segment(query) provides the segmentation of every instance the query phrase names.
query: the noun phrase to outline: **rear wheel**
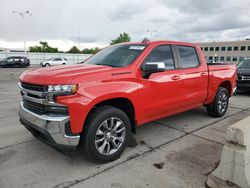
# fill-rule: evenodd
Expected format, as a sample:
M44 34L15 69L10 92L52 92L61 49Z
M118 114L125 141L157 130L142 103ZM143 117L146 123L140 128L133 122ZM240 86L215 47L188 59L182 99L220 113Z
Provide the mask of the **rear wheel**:
M216 95L214 100L212 104L208 105L207 108L208 114L214 117L222 117L226 112L228 107L229 99L229 95L227 89L222 87L219 87L219 88Z
M126 147L130 138L131 132L131 128L130 121L126 113L119 109L114 107L108 106L103 106L93 111L90 115L85 126L84 141L84 145L86 152L89 156L89 157L95 161L103 163L112 161L118 159Z

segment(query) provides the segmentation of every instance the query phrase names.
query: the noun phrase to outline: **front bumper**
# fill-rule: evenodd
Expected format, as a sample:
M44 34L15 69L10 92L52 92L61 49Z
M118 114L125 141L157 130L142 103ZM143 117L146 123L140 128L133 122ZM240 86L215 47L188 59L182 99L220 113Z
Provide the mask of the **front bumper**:
M236 95L237 87L234 87L233 90L232 94L235 95Z
M19 112L20 122L36 137L43 142L56 148L61 149L75 149L78 145L80 139L80 135L66 135L65 130L65 125L70 122L69 120L69 116L57 116L39 115L32 112L24 108L23 103L24 102L20 102Z
M237 83L237 89L240 90L250 90L250 83Z

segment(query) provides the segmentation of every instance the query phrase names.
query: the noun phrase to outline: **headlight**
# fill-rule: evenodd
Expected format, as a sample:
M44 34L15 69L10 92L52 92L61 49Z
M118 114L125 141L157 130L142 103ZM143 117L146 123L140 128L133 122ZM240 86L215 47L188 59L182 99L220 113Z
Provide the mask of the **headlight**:
M75 94L78 88L77 85L49 85L48 88L48 92L53 93L64 94L68 95L66 94Z

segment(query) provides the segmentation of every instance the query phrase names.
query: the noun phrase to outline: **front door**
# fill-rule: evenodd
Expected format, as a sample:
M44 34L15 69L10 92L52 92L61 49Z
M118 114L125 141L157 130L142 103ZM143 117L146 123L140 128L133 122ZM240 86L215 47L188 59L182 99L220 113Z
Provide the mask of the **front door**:
M144 61L143 63L150 62L164 62L167 69L163 72L155 73L151 74L149 78L146 79L142 78L141 81L143 85L143 89L139 91L139 96L141 111L141 119L142 123L154 120L174 113L179 110L182 106L183 97L182 90L181 86L182 86L181 74L180 70L175 69L176 65L173 54L171 45L162 45L155 47Z

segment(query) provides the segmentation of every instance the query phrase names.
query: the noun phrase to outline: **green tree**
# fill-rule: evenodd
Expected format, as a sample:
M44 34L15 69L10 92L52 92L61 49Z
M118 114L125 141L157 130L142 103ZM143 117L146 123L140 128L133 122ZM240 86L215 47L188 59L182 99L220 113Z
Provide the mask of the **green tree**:
M124 32L125 33L121 33L116 39L111 40L110 46L111 45L124 42L129 42L131 38L130 38L129 34Z
M67 52L70 53L76 53L74 54L78 53L81 53L81 51L75 46L74 46Z
M85 54L94 54L100 51L102 49L97 47L96 47L94 48L86 48L82 50L82 53Z
M41 44L38 46L33 46L29 47L29 51L32 52L38 52L53 53L58 53L58 48L54 48L49 46L48 43L49 42L43 41L38 42Z

